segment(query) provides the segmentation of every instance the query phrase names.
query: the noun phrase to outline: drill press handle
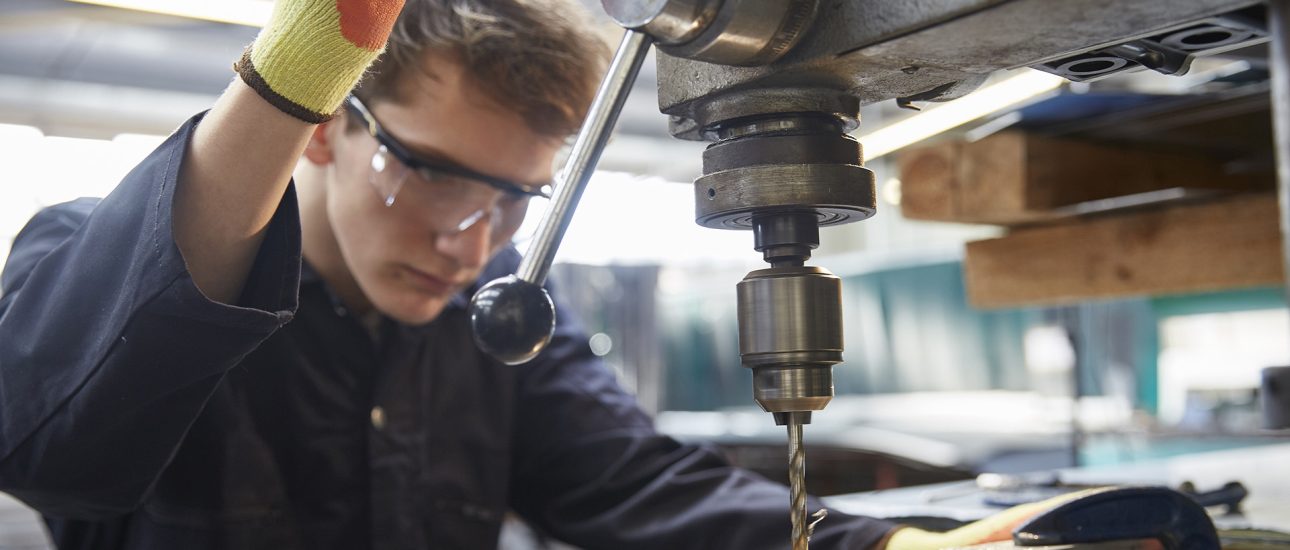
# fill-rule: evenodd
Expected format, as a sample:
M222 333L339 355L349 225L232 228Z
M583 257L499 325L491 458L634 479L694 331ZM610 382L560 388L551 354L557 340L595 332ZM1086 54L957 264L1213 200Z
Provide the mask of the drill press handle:
M629 30L625 34L577 137L554 192L552 203L540 222L536 234L515 275L500 278L486 284L473 296L469 310L474 339L481 349L503 363L513 365L525 363L541 352L550 340L555 324L554 306L543 285L561 241L583 192L607 142L652 41L647 34Z
M665 53L678 57L725 65L756 66L769 64L781 58L799 42L815 18L818 10L818 0L600 0L605 12L621 26L650 34Z

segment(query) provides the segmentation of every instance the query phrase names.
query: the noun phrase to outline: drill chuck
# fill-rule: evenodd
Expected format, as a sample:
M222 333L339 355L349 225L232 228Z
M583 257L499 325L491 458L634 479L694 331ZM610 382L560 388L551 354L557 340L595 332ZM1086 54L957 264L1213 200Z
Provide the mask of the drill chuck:
M737 287L740 352L743 364L754 371L754 399L764 410L774 413L805 412L824 409L833 396L832 366L842 360L843 340L840 279L823 268L812 266L787 266L751 271Z

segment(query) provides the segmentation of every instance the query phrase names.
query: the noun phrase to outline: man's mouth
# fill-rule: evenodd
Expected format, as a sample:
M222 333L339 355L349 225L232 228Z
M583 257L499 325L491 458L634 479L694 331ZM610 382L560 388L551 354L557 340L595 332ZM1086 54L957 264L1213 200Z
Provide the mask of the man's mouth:
M423 271L405 265L401 267L407 279L417 288L426 293L442 296L446 296L457 290L458 285L452 283L444 279Z

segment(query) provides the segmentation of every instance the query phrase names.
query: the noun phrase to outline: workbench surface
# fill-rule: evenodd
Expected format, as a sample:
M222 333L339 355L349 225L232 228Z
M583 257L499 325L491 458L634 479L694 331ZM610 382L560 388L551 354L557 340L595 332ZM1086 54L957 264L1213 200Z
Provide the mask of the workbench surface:
M1200 492L1216 489L1231 481L1240 481L1250 492L1242 504L1243 514L1214 516L1215 523L1221 528L1260 528L1290 532L1290 444L1272 445L1192 454L1126 465L1065 469L1057 472L1062 482L1069 484L1087 484L1162 485L1174 488L1189 480ZM996 513L1002 509L983 502L985 492L978 488L974 480L842 495L824 498L827 506L840 512L886 518L915 517L940 517L969 522Z

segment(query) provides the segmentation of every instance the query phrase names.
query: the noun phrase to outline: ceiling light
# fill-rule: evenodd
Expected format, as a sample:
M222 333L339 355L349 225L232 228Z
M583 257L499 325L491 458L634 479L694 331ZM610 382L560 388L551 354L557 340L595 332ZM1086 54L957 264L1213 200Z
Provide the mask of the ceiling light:
M272 12L273 2L269 0L223 0L216 2L205 0L69 0L74 2L126 9L210 21L257 27L266 24Z
M1030 69L1023 69L1021 72L955 100L928 108L918 114L856 137L864 146L865 160L869 161L995 112L1011 107L1056 89L1066 80L1062 77Z

